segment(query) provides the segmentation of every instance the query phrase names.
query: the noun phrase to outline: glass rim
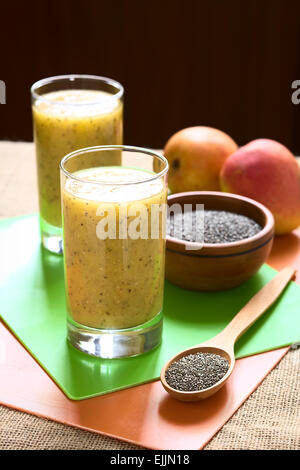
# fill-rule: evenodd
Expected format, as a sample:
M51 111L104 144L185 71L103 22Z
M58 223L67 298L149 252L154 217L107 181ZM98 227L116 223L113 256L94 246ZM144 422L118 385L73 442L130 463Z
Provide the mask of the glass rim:
M76 150L68 154L61 160L60 165L60 169L63 174L67 177L79 182L83 183L107 185L121 186L141 184L155 180L163 176L168 172L169 166L168 161L162 154L147 148L125 145L104 145L102 146L98 146L88 147ZM100 151L104 150L119 150L146 154L157 158L165 164L165 168L158 173L156 173L147 178L140 181L118 182L113 182L97 180L90 180L76 176L68 171L64 166L68 161L70 159L76 156L81 154L85 154L96 151ZM120 165L115 166L119 167Z
M111 95L120 100L123 96L124 92L124 87L117 81L113 79L107 77L94 75L84 74L68 74L64 75L60 75L48 77L37 81L33 83L30 89L32 97L37 100L40 100L48 103L55 104L61 106L82 106L98 104L102 101L100 100L90 102L74 103L56 102L50 99L44 98L43 95L44 94L40 95L35 91L39 88L50 83L57 82L61 80L68 80L71 82L77 79L87 79L105 83L114 87L119 90L117 93Z

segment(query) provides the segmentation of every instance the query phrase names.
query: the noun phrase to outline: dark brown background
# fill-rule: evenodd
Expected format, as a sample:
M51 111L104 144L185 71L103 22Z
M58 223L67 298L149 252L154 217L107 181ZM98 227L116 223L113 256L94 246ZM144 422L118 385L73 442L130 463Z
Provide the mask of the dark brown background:
M47 76L69 73L85 73L103 75L119 80L125 87L125 143L130 144L161 147L175 130L192 125L210 125L226 131L241 144L258 137L274 138L289 146L295 152L300 153L300 107L291 103L291 81L300 78L300 2L289 0L159 0L62 0L58 1L32 0L23 1L7 0L0 5L1 20L0 37L1 54L0 67L0 78L7 83L7 104L0 106L0 139L32 140L29 87L34 81Z

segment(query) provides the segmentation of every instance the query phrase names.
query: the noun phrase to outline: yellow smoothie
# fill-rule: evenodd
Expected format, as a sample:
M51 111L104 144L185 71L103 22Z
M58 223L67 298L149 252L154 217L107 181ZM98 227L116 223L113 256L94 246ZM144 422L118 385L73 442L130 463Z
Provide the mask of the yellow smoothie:
M130 328L144 323L155 317L162 309L164 278L165 243L163 230L165 216L167 191L161 178L138 184L117 185L122 182L136 183L150 177L149 173L138 169L122 167L104 167L76 172L74 176L90 181L84 182L72 179L67 180L63 190L63 212L65 271L69 315L75 322L89 327L115 329ZM143 232L143 238L121 238L124 234L123 223L129 227L142 209L148 218L147 230ZM115 238L99 238L99 224L109 214L115 214L116 229ZM151 214L160 207L157 229L157 238L151 239ZM102 185L99 181L110 183Z
M57 227L61 227L61 211L59 165L62 158L67 154L80 148L101 145L122 144L122 120L123 106L121 101L113 95L102 91L71 89L44 94L33 104L34 135L36 147L40 211L41 218L47 223ZM109 165L120 164L119 160L108 163Z

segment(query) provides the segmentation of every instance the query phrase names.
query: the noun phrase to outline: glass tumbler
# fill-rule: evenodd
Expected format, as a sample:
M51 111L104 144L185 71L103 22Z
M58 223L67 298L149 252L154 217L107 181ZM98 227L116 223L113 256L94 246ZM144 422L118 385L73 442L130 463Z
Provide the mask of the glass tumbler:
M108 78L88 75L67 75L47 78L34 83L31 89L35 147L37 164L41 238L44 247L55 253L62 254L62 238L60 192L59 163L65 155L77 149L89 146L115 144L122 144L123 122L123 88L121 84ZM109 162L116 165L120 162Z
M61 163L61 183L64 249L65 276L68 316L68 339L73 346L88 354L104 358L134 356L152 349L160 343L162 330L162 309L164 282L167 181L168 164L166 159L158 153L143 148L124 146L100 146L75 151L64 157ZM119 165L107 165L107 162L118 161Z

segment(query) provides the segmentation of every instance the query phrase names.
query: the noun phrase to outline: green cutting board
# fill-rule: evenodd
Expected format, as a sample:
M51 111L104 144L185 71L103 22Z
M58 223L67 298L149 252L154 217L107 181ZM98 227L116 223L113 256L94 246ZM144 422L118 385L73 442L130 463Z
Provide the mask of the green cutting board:
M69 398L77 400L95 396L157 379L166 360L179 351L212 337L222 330L231 319L254 294L275 275L275 271L266 265L251 279L239 287L218 293L203 293L184 290L167 283L165 289L163 341L161 346L155 350L137 357L121 359L97 359L84 354L71 347L66 340L66 315L62 257L52 254L41 248L37 215L2 220L0 224L0 317ZM300 287L291 282L285 292L272 308L240 339L236 346L236 357L242 357L285 346L300 341Z

